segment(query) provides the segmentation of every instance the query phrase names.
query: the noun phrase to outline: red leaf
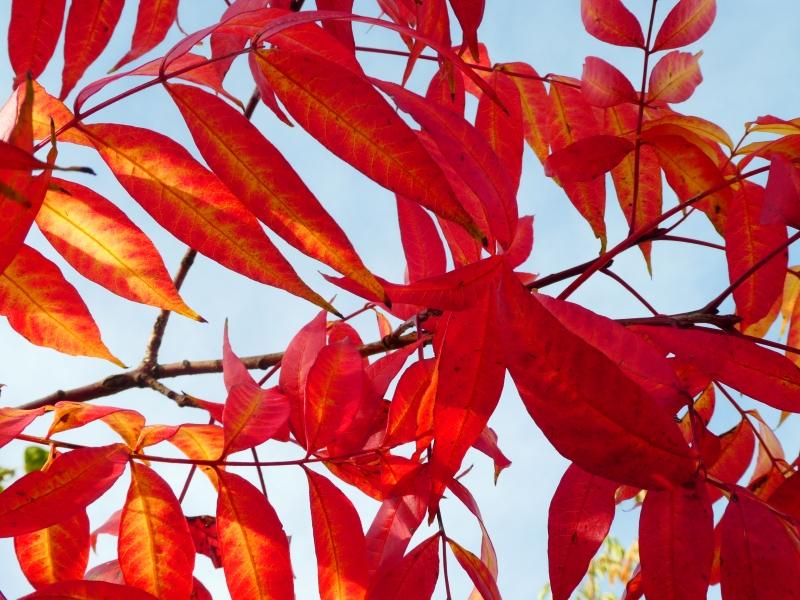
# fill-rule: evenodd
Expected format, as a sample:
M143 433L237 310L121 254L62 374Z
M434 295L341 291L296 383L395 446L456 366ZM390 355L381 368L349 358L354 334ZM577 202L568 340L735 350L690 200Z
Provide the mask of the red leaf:
M79 294L63 277L58 267L32 248L23 246L12 262L0 276L0 314L7 316L12 328L34 344L49 347L68 354L103 358L119 366L125 367L108 349L102 342L98 328Z
M430 216L418 205L398 196L397 201L397 209L401 240L407 263L408 275L408 281L413 282L423 279L443 274L446 270L446 255L436 227Z
M688 448L671 416L660 403L627 376L618 364L557 321L542 304L537 294L530 294L510 272L505 274L501 292L502 328L505 336L504 345L509 371L531 416L560 453L591 473L638 487L660 489L691 481L697 466L695 452ZM590 374L582 377L563 377L564 372Z
M440 539L439 535L434 535L421 543L392 568L379 572L373 579L367 596L367 600L430 600L434 591L439 573L439 545Z
M119 20L125 0L76 0L71 3L66 26L64 49L64 64L62 72L62 85L59 98L63 100L71 91L87 69L100 55L106 47L112 36Z
M481 561L496 580L499 572L499 568L497 556L494 546L484 522L483 517L475 499L471 492L457 480L453 478L448 486L453 493L467 508L476 518L482 532L481 553ZM471 594L469 600L473 600L477 597L480 598L479 592L476 588Z
M550 107L547 116L547 139L553 152L562 150L579 139L600 134L601 131L591 107L584 100L580 91L568 86L555 83L550 86ZM595 235L601 242L601 252L606 246L606 232L604 219L605 203L605 180L598 177L597 179L587 182L564 181L562 186L570 200L591 227Z
M694 364L712 378L730 386L745 394L780 410L800 413L800 369L783 355L761 347L748 340L714 330L695 327L690 329L663 327L633 326L633 330L650 338L666 351L674 352L678 357Z
M365 537L365 546L369 572L374 582L380 579L375 574L384 571L392 571L398 566L413 535L421 523L426 511L427 490L423 488L421 483L410 492L391 496L383 501Z
M535 69L524 63L508 63L503 66L507 71L526 76L509 76L510 80L518 87L524 128L524 136L528 144L542 163L548 154L549 134L548 115L550 111L550 100L544 85Z
M0 161L4 170L11 170L28 171L42 169L51 169L54 167L37 159L32 153L0 139ZM24 200L21 197L20 201Z
M548 552L550 581L554 600L567 600L583 578L593 557L607 535L614 517L615 507L614 494L619 484L585 472L573 463L565 472L551 501L548 520Z
M11 15L8 32L8 45L9 57L16 81L15 86L25 80L26 74L30 73L30 78L35 79L43 72L54 52L61 31L65 9L66 0L12 0Z
M503 247L507 247L512 237L517 217L517 210L513 184L508 171L483 134L461 116L446 108L427 102L421 97L393 83L373 80L376 85L393 99L400 109L412 116L432 138L445 160L479 198L479 209L483 216L479 219L473 214L474 219L487 222L493 234Z
M185 304L178 294L160 255L148 237L118 208L104 197L82 185L64 180L53 179L54 188L49 189L36 219L37 226L57 251L83 276L125 298L177 312L195 320L201 320L200 316Z
M628 102L637 102L637 93L631 83L624 74L611 64L597 57L589 56L584 61L581 84L581 90L587 102L592 105L605 108Z
M772 154L768 180L766 187L761 219L763 223L789 225L796 228L800 227L800 170L786 157L780 154Z
M459 223L480 237L480 233L452 193L441 171L430 158L411 130L365 78L344 67L307 53L281 49L262 53L261 67L279 98L293 118L325 147L379 184L422 205L443 217Z
M800 569L800 553L797 546L797 541L784 522L765 505L746 490L737 488L720 522L721 536L720 564L722 595L727 600L761 600L800 597L800 579L796 576Z
M451 6L458 20L463 32L463 41L462 48L465 47L469 49L474 60L478 60L479 55L477 31L483 18L485 6L485 0L450 0Z
M0 408L0 448L11 441L20 433L37 417L41 415L46 411L44 407L36 409L26 410L7 407L8 408Z
M744 474L752 460L756 441L752 427L743 419L734 427L719 436L720 446L719 457L711 464L707 465L709 475L714 477L725 483L736 484ZM711 503L723 497L722 491L715 486L709 485L708 493Z
M224 444L223 428L214 425L183 424L179 429L168 441L178 448L189 458L197 460L212 461L219 460L222 455ZM218 470L206 464L198 466L209 478L216 488L217 485L217 476Z
M88 570L83 578L86 580L107 582L108 583L123 585L125 584L124 576L120 568L119 562L115 559L98 565ZM151 599L151 595L141 592Z
M386 433L384 444L391 446L415 440L418 426L418 412L426 396L433 396L436 392L437 384L433 381L435 359L425 359L413 363L403 373L397 384L389 409Z
M766 206L763 187L744 181L740 187L734 188L733 200L728 211L728 224L725 231L725 246L730 282L735 281L764 260L777 248L786 244L787 238L786 226L780 224L760 225L760 218ZM769 313L772 308L782 298L785 275L788 268L788 250L784 249L748 276L746 280L733 290L733 297L736 304L736 314L742 317L741 330L745 332Z
M597 135L581 139L550 155L545 162L545 175L558 178L561 182L572 181L590 181L608 172L633 150L634 144L625 138L607 135Z
M89 581L73 580L59 582L25 596L19 600L149 600L153 600L154 596L134 587L102 581Z
M604 42L616 45L644 48L644 37L639 23L635 16L622 4L621 0L581 0L581 15L584 26L589 34Z
M200 152L210 167L251 212L286 241L306 254L330 266L380 296L384 293L376 279L364 266L344 232L321 205L280 152L239 112L215 96L196 87L171 84L167 89L181 112Z
M345 46L351 49L355 49L355 44L352 27L352 24L346 21L327 20L322 23L322 27L329 33L335 37ZM332 10L353 13L353 8L354 0L317 0L316 5L319 10Z
M666 491L649 490L643 503L640 524L640 545L641 567L644 589L649 600L701 600L706 598L714 549L713 530L713 515L710 502L703 482L699 481L693 488L676 488Z
M501 70L493 70L487 81L503 104L485 94L481 94L475 119L475 127L484 135L510 177L513 191L518 191L522 168L522 156L524 145L523 121L519 88Z
M494 464L494 483L496 484L501 472L511 466L512 462L503 454L498 445L498 437L495 431L487 425L481 433L480 437L472 444L474 448L485 454L493 460Z
M179 0L141 0L138 8L136 24L133 34L130 50L117 62L112 71L116 70L128 63L133 61L152 49L164 40L170 28L177 18L178 4Z
M307 286L264 234L256 220L213 174L202 167L185 149L169 138L153 131L132 126L112 124L95 124L82 127L125 189L166 229L201 253L254 280L287 290L324 308L333 310L328 303Z
M9 537L29 533L55 524L83 509L106 492L122 473L128 460L128 451L122 443L107 446L77 449L57 456L45 470L31 472L13 483L0 494L0 537Z
M115 407L101 406L81 402L59 401L55 405L52 411L53 421L47 433L47 438L59 432L80 427L96 420L103 420L109 427L120 435L129 447L134 448L145 422L144 416L137 411Z
M148 467L134 462L131 466L131 483L121 518L118 543L118 551L120 566L128 584L146 591L163 600L188 597L193 587L193 570L195 559L195 549L187 523L177 499L167 483L154 471Z
M309 487L313 533L318 565L318 580L321 600L359 600L365 598L367 582L367 563L364 537L360 520L352 504L343 493L326 478L310 471L306 471Z
M80 510L72 516L46 528L14 537L14 547L21 569L30 583L38 589L60 581L83 578L89 558L89 521L85 510Z
M501 341L495 330L498 320L494 290L487 290L477 298L474 307L451 314L437 352L439 377L434 408L434 445L430 463L433 481L431 512L435 511L440 497L452 477L456 474L467 451L480 435L497 405L503 387L505 367L502 357Z
M217 527L225 577L232 597L243 600L268 598L278 600L293 600L294 596L292 572L288 541L278 517L268 500L248 481L237 475L221 472L219 497L217 507Z
M677 103L682 102L690 98L696 88L702 81L702 76L699 67L699 59L702 53L693 54L676 51L672 51L660 59L653 68L650 75L647 97L648 103L654 104Z
M695 42L707 32L711 26L716 15L716 0L680 0L672 9L663 22L652 47L653 52L684 46Z
M222 567L222 562L216 518L208 515L201 515L186 518L187 522L197 553L207 556L210 560L215 569Z
M282 358L279 379L279 389L290 398L290 426L296 438L301 445L305 446L305 423L304 416L305 408L304 401L306 384L308 373L318 354L326 342L326 313L322 311L299 331L289 343Z
M323 347L308 371L304 400L305 404L304 418L307 449L313 451L326 446L335 440L336 436L348 428L359 409L363 400L364 373L362 359L356 347L348 341L344 341Z
M475 555L461 546L451 539L447 539L448 543L457 560L461 566L468 575L484 600L501 600L501 596L494 577L485 564Z
M119 533L119 526L122 513L122 509L119 509L112 514L102 525L91 532L89 541L92 550L96 553L96 546L97 540L100 534L106 534L117 537Z

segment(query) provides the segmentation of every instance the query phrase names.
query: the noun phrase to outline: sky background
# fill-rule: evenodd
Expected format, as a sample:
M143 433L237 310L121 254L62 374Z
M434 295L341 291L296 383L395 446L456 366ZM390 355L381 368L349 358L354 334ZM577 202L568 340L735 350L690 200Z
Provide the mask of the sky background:
M711 32L687 49L704 51L700 66L705 80L689 101L674 109L714 120L737 140L745 122L767 113L786 118L800 116L800 39L797 35L800 7L795 0L721 1ZM477 497L500 558L500 586L507 599L535 598L547 578L546 525L548 503L567 464L550 446L532 422L508 380L499 408L490 423L499 434L501 447L514 463L493 487L491 461L471 453L464 462L475 466L464 481ZM209 321L202 325L176 315L171 319L160 355L162 362L220 357L223 320L229 319L232 345L240 356L282 350L292 335L318 312L315 307L283 292L250 281L200 256L181 293L188 304ZM392 193L377 186L314 142L299 127L287 128L260 105L253 122L278 147L349 236L369 268L392 281L402 281L404 266ZM532 2L489 0L480 36L495 62L525 61L540 71L580 77L584 56L595 55L612 62L635 82L640 79L641 51L611 46L590 38L581 25L578 0L539 0ZM662 242L653 248L654 279L650 280L639 252L631 250L615 261L614 269L629 280L662 312L680 312L700 307L728 284L722 252ZM597 256L598 243L559 188L546 178L531 151L526 148L519 200L520 214L535 214L535 247L523 269L545 275ZM117 372L116 367L99 360L70 357L32 346L12 331L3 318L0 322L0 382L6 384L1 403L14 406L59 389L79 386ZM35 230L27 240L59 265L87 302L111 351L132 367L139 362L158 310L126 301L83 279L62 261ZM298 599L316 598L316 578L305 479L299 468L267 470L269 496L290 536ZM95 153L62 144L59 163L92 165L98 177L75 176L118 204L151 236L173 272L186 248L159 227L121 188ZM89 122L121 122L152 128L181 142L198 156L181 118L162 89L143 92L96 114ZM206 412L175 408L167 399L149 390L133 390L102 400L102 404L132 407L144 413L150 423L207 422ZM597 275L570 299L611 317L643 316L643 309L611 280ZM321 267L269 234L309 284L327 298L337 294L336 307L345 314L364 303L328 285L317 272ZM128 49L137 3L128 2L112 43L78 87L100 77ZM473 519L453 500L442 504L448 535L477 553L481 534ZM0 590L10 599L31 590L17 566L10 538L0 540ZM222 0L184 0L179 15L183 28L191 32L215 20L224 8ZM214 375L166 381L172 387L212 401L224 401L222 377ZM214 514L215 496L205 477L196 476L184 505L187 514ZM122 505L129 479L124 475L106 496L88 509L94 528ZM398 81L405 65L404 59L360 55L370 74ZM98 423L58 436L64 440L102 444L118 441L106 426ZM196 574L217 598L227 598L222 570L215 571L205 557L198 556ZM397 34L357 26L357 40L364 45L399 49ZM253 85L240 59L226 82L230 91L245 101ZM623 218L611 191L607 211L610 245L625 236ZM627 542L634 536L638 511L620 510L612 532ZM53 93L59 92L62 44L40 81ZM13 443L0 450L0 465L20 468L24 444ZM780 431L790 458L799 450L796 416ZM702 218L691 218L679 231L712 240L715 235ZM114 556L115 539L103 535L89 565L107 561ZM367 528L379 505L349 489ZM355 322L366 341L379 338L374 318L369 313ZM158 470L178 492L187 468L158 466ZM472 587L464 574L452 568L454 597L464 599ZM0 56L0 95L10 94L12 76L6 55ZM282 459L287 449L274 443L260 449L261 459ZM718 433L731 426L731 415L722 408L712 427ZM651 2L633 0L626 3L644 22ZM356 13L378 16L374 0L356 1ZM411 85L423 85L431 75L431 66L421 63ZM0 2L0 32L7 29L10 1ZM108 87L97 101L133 85L130 79ZM161 55L181 34L173 27L168 41L145 58ZM43 435L48 423L45 417L27 432ZM657 12L659 21L675 2L661 0ZM153 453L179 455L169 444L162 444ZM758 406L771 423L776 423L774 412ZM415 542L434 532L423 527Z

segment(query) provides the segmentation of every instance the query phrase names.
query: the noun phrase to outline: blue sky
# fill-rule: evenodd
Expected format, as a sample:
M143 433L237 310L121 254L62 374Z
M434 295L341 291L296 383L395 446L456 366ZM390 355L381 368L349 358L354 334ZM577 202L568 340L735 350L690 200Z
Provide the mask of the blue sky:
M710 118L738 139L744 122L766 113L791 119L800 113L800 39L797 35L800 7L794 0L722 1L711 32L688 49L704 51L701 66L705 81L688 102L675 107L678 111ZM492 487L490 462L475 454L465 460L475 467L465 481L476 494L500 557L500 583L506 598L533 598L547 579L546 518L550 498L567 463L548 444L526 413L509 381L491 425L499 432L501 446L514 463ZM200 257L183 288L183 298L210 322L204 326L176 316L171 320L161 353L162 361L219 357L223 322L229 318L233 348L242 355L281 350L301 325L316 315L316 308L280 291L260 286ZM288 129L259 106L253 122L278 147L347 232L369 268L393 281L402 280L403 264L392 196L313 143L299 127ZM495 62L526 61L538 70L579 77L584 56L595 55L612 62L634 81L640 80L641 52L602 44L585 33L579 17L579 0L539 0L535 2L489 1L480 35ZM544 176L532 153L526 149L522 184L519 195L520 214L536 214L534 253L524 269L545 274L597 256L597 243L560 190ZM715 251L660 244L653 251L654 278L650 280L638 252L625 253L614 266L664 312L677 312L700 307L727 284L724 257ZM77 386L114 373L116 368L101 361L69 357L31 346L1 321L0 326L0 382L7 384L1 400L13 406L57 389ZM88 303L113 353L132 366L139 361L157 310L120 299L80 277L60 260L35 231L28 241L58 263ZM267 472L269 496L291 537L298 599L315 598L316 582L304 476L295 468ZM62 164L91 164L99 174L77 178L119 204L153 239L173 271L185 249L157 226L119 186L95 154L62 145ZM92 121L126 122L158 130L194 149L181 118L163 91L154 88L102 111ZM597 276L571 299L607 316L640 316L643 309L608 279ZM153 423L205 422L205 413L176 409L164 398L147 390L133 390L103 401L137 408ZM319 266L277 241L310 285L327 297L338 294L337 307L345 313L363 303L327 285L317 272ZM81 83L96 79L127 50L135 15L135 3L128 2L118 31L107 51ZM480 542L478 526L452 500L443 506L449 535L476 552ZM11 599L30 589L17 567L10 539L0 540L0 590ZM200 28L221 12L223 0L184 0L179 19L187 32ZM216 402L224 399L221 376L206 376L169 382L173 387ZM214 514L214 490L202 477L195 477L186 504L187 514ZM124 476L105 498L89 508L94 527L121 505L128 483ZM372 74L398 80L404 67L403 59L364 56L364 63ZM225 598L223 574L200 557L196 574L218 598ZM117 439L97 423L61 439L110 443ZM361 27L361 44L397 48L396 35ZM623 219L611 193L607 210L611 244L624 236ZM243 65L237 63L229 80L231 91L245 100L252 88ZM61 45L41 82L56 93L61 68ZM630 540L638 513L619 513L614 532ZM0 451L0 466L19 466L23 444L11 444ZM0 96L10 92L12 77L6 55L0 56ZM106 561L113 556L114 540L104 537L91 564ZM465 597L471 586L458 569L452 569L455 597ZM366 527L378 506L353 493ZM714 235L702 219L689 219L685 231L708 237ZM158 469L176 488L185 476L185 468ZM373 319L368 317L356 322L366 339L378 338ZM788 423L795 435L785 435L788 456L797 454L797 423ZM262 458L283 458L284 448L269 444L260 451ZM357 13L378 16L373 0L355 2ZM638 0L626 2L644 21L651 3ZM0 17L0 31L6 30L10 3L4 2ZM430 74L425 65L411 83L423 83ZM662 19L674 2L662 0L657 11ZM108 95L131 84L109 86ZM45 421L30 431L45 432ZM169 39L175 41L180 34L173 28Z

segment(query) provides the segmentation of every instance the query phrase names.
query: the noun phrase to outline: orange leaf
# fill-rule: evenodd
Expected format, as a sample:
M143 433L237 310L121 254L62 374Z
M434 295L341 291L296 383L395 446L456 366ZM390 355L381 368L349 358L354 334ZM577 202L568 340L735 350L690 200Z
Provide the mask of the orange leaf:
M9 325L34 344L53 348L67 354L90 356L106 359L122 367L123 363L111 354L101 340L98 328L77 292L63 277L57 266L31 248L23 246L12 262L0 276L0 313L8 317Z
M543 81L539 80L539 75L530 65L523 63L506 63L502 69L527 76L525 77L509 76L509 79L518 87L524 130L524 136L528 144L542 163L548 154L549 136L547 116L550 111L550 101L546 90Z
M179 313L196 320L201 320L200 316L187 306L180 297L160 256L150 240L121 210L99 194L77 183L54 179L36 219L37 226L58 252L81 274L122 297Z
M164 40L171 26L176 20L179 0L142 0L139 4L136 22L130 49L117 63L111 70L113 71L143 55Z
M128 460L128 451L122 443L107 446L77 449L57 456L45 470L32 472L17 480L0 494L0 537L9 537L32 532L55 524L81 510L105 493L122 473Z
M413 132L366 79L347 68L304 52L277 49L261 54L260 66L286 109L301 126L332 152L381 185L430 209L436 214L461 224L479 238L481 234L454 196L441 171L425 151Z
M343 493L326 478L310 471L306 471L309 487L313 533L318 566L319 587L321 600L363 600L366 594L367 578L367 566L364 536L360 520L352 504Z
M291 266L263 233L256 220L216 177L195 161L185 149L169 138L153 131L132 126L111 124L82 125L82 131L87 134L124 188L166 229L199 252L254 280L286 290L334 312L331 306L302 282Z
M53 421L47 433L47 438L59 432L77 428L99 419L104 421L108 426L120 435L129 447L133 448L145 423L145 418L137 411L115 407L101 406L80 402L60 401L55 404L53 411Z
M699 61L702 51L694 55L684 52L672 51L660 59L653 68L650 76L647 97L647 102L653 104L678 103L689 99L698 85L702 82L702 76L699 67Z
M676 600L703 599L707 597L710 572L714 548L713 532L714 522L711 506L703 481L697 481L695 486L676 488L664 491L649 490L644 500L640 520L640 553L643 584L648 600Z
M644 48L644 38L640 24L634 15L624 5L620 0L581 0L581 15L584 26L589 34L602 41L616 45Z
M55 50L61 31L65 9L66 0L13 0L11 4L11 15L8 33L8 45L9 57L17 84L25 79L27 73L32 78L36 78L43 72Z
M85 510L80 510L73 515L53 525L30 533L19 535L14 538L14 547L21 569L30 583L37 589L63 580L82 579L88 563L89 553L89 521Z
M289 544L278 517L268 500L248 481L237 475L220 472L220 487L217 508L217 527L223 566L229 590L233 598L244 600L293 600L294 596L292 571L289 552Z
M550 503L548 519L548 554L550 578L554 600L567 600L587 572L590 562L608 533L614 517L617 483L585 472L573 463L567 469L561 479Z
M611 64L597 57L588 56L584 62L581 80L581 90L587 102L593 106L604 107L609 107L626 102L636 102L637 94L631 83L624 74Z
M211 168L252 213L285 240L306 254L330 266L380 296L385 295L378 281L364 266L344 232L325 210L279 151L240 113L216 97L198 88L172 84L167 88L182 114L201 153Z
M62 87L59 96L63 100L74 87L86 70L100 55L106 47L113 34L122 12L125 0L85 0L71 4L66 26L64 49L64 64L62 72Z
M716 0L680 0L672 9L663 22L652 47L653 52L684 46L695 42L707 32L711 26L716 15Z
M168 484L154 471L148 467L134 462L131 466L131 482L120 522L118 549L120 567L128 584L148 592L161 599L188 598L193 586L192 574L195 558L195 549L187 523L177 499Z
M461 546L451 539L447 539L448 543L457 560L461 566L468 575L484 600L501 600L501 596L495 578L486 565L475 555Z

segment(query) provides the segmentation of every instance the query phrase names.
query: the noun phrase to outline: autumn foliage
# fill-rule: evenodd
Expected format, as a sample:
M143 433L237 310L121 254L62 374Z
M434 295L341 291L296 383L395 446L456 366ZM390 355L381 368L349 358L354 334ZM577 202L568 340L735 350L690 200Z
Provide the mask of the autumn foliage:
M800 274L788 263L788 249L800 236L800 123L765 115L749 123L737 143L716 123L674 110L701 84L700 56L681 49L705 35L716 17L715 0L673 0L664 22L640 22L620 0L581 0L581 15L588 35L642 55L641 85L601 57L587 56L580 76L541 75L527 63L492 64L479 35L485 0L377 0L381 18L353 15L353 0L316 0L316 11L299 0L238 0L220 8L218 23L184 36L167 53L139 65L175 23L179 0L140 0L130 50L121 58L103 54L122 13L119 0L13 0L7 43L16 86L0 115L0 311L11 327L34 344L123 365L105 345L88 307L57 265L24 241L34 226L75 271L122 297L163 309L141 365L96 384L0 410L0 446L17 439L51 448L47 465L14 481L0 496L0 536L13 537L19 566L36 590L26 598L209 598L192 571L198 551L213 559L235 599L294 598L290 539L265 490L227 467L292 466L306 474L320 594L325 600L427 600L440 580L460 566L474 584L473 598L499 599L497 556L475 499L460 477L468 451L476 449L494 460L496 476L509 465L489 424L508 372L532 420L570 463L550 505L548 555L553 599L569 599L610 529L618 503L637 498L641 563L627 583L626 599L671 600L705 598L710 585L720 584L723 599L800 599L800 462L787 459L773 427L754 409L741 408L739 394L789 415L800 411ZM177 292L197 252L252 280L284 290L317 306L320 311L279 354L240 358L224 334L221 361L158 363L158 350L170 312L203 321ZM392 282L365 266L342 227L250 117L260 104L395 195L407 280ZM730 285L702 307L688 306L679 314L660 314L609 267L622 252L640 252L649 270L653 243L701 244L725 253ZM519 214L517 196L526 144L596 236L599 256L565 271L538 276L519 270L533 249L533 217ZM121 209L73 174L107 167L132 198L163 228L190 247L177 277L171 278L154 243ZM105 120L105 108L154 86L178 109L200 155L196 156L163 132ZM568 300L574 291L599 272L617 278L653 315L612 321ZM101 398L132 387L149 387L183 406L207 411L208 423L148 423L136 409L102 406ZM399 34L408 64L401 82L368 77L358 57L388 51L357 45L354 22ZM318 263L343 296L363 298L365 308L345 317L303 278L265 233L264 228ZM161 381L169 377L221 371L227 393L222 403L174 392ZM442 514L451 503L461 503L480 522L483 544L471 550L446 533ZM104 524L91 525L85 511L127 470L131 480L124 505ZM187 515L181 505L193 474L210 479L218 494L215 515ZM121 441L102 446L62 442L56 434L102 420ZM256 92L244 103L224 89L225 77L235 59L247 64ZM608 240L605 212L608 180L630 228L622 240ZM85 572L91 548L100 532L118 536L118 558ZM64 30L64 64L60 90L38 84ZM710 221L722 242L681 236L686 215L700 212ZM259 460L253 449L271 439L297 449L294 461ZM366 532L345 488L374 499L378 511ZM733 407L738 423L722 433L708 427L717 402ZM348 321L367 312L378 316L376 340L365 343ZM426 90L405 85L420 60L439 65ZM188 480L167 482L158 471L163 462L192 466ZM93 165L70 166L69 143L95 152ZM86 83L82 74L98 59L113 67L110 76ZM786 345L764 337L781 313L789 330ZM35 419L53 421L45 438L23 433ZM112 81L128 87L103 101L95 97ZM432 536L410 543L425 520L435 525ZM186 458L161 456L157 444L174 445ZM465 118L466 95L477 98L477 112ZM557 297L547 295L549 285L566 282ZM718 313L730 296L736 312ZM668 202L661 176L679 202Z

